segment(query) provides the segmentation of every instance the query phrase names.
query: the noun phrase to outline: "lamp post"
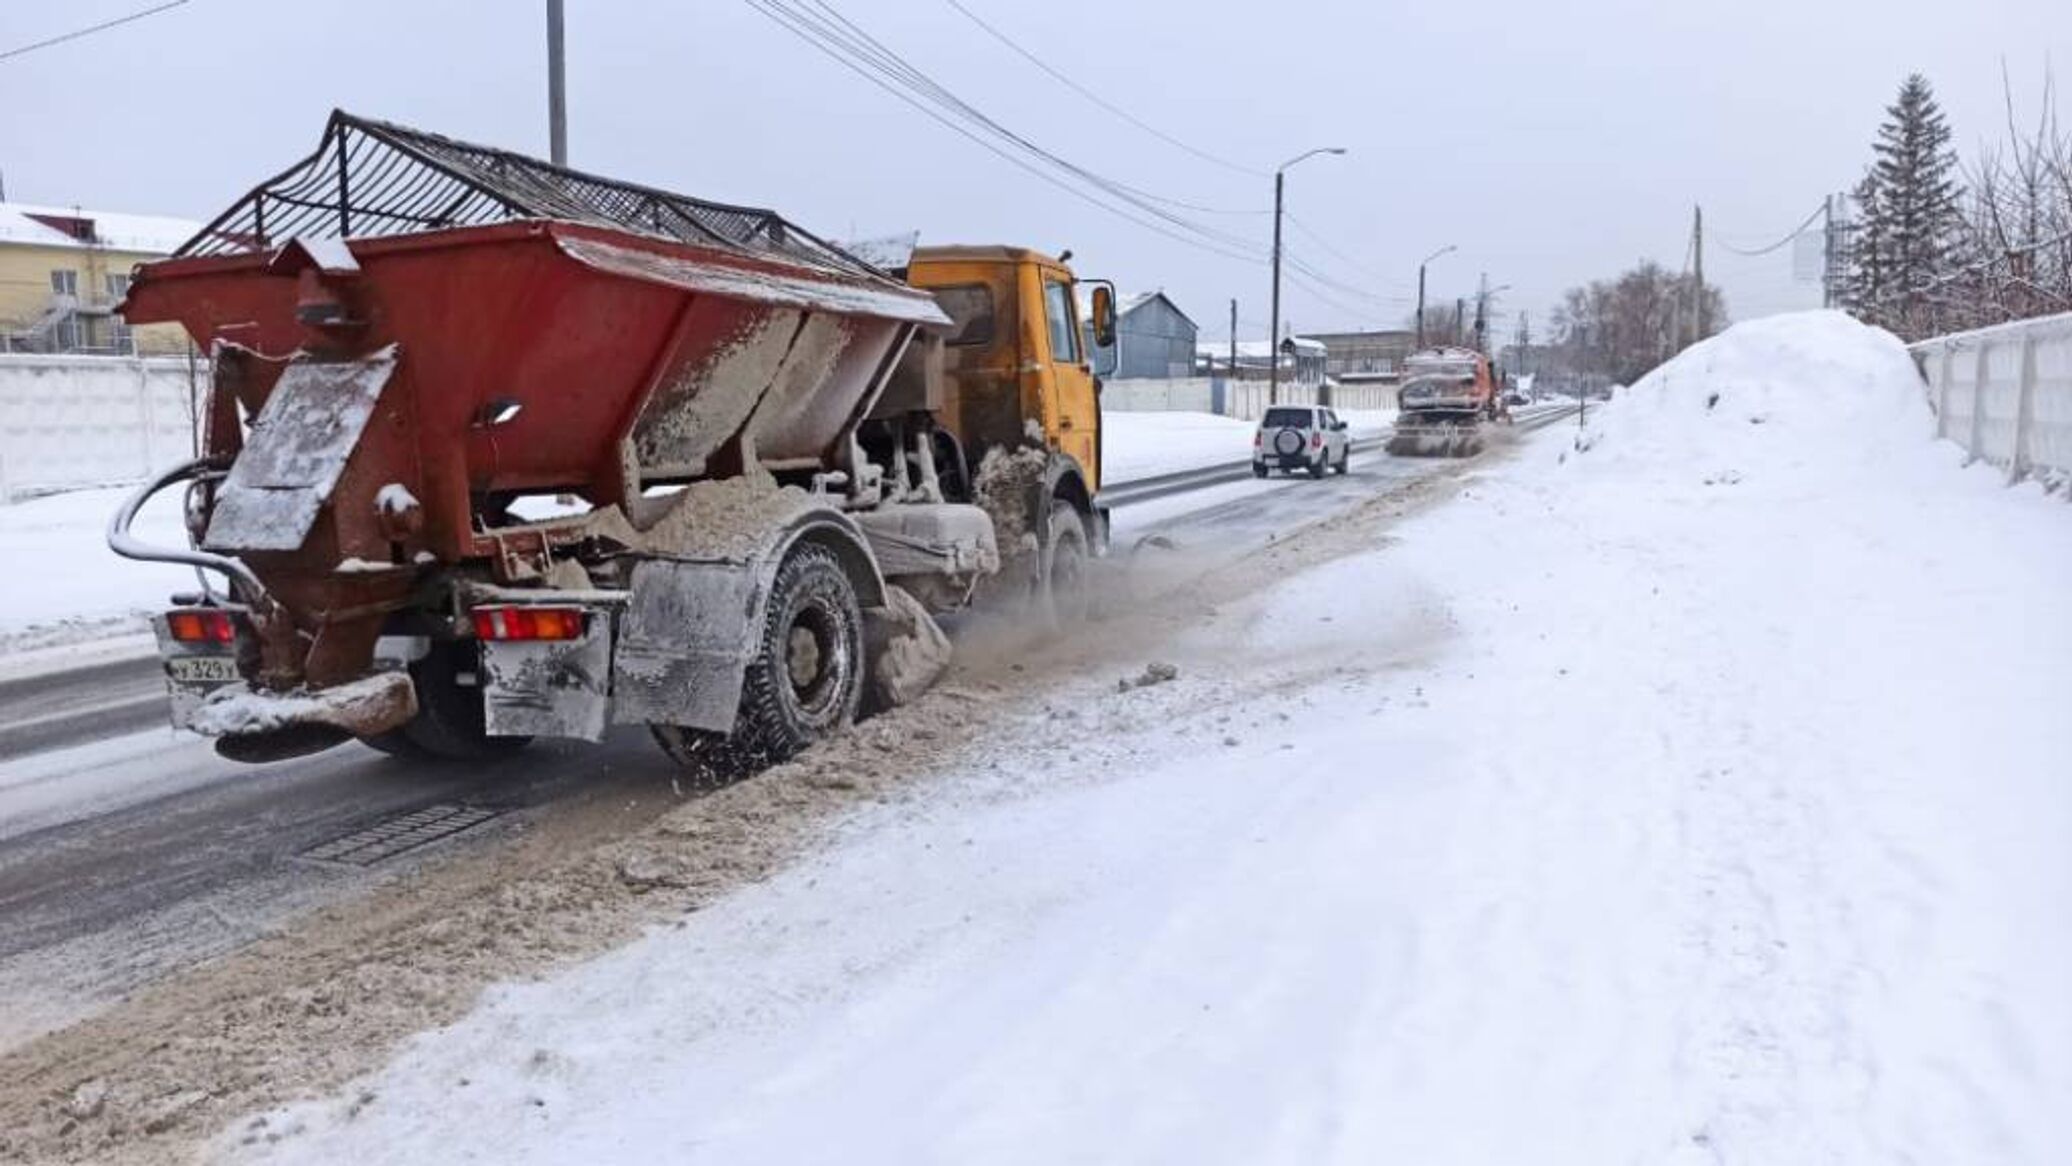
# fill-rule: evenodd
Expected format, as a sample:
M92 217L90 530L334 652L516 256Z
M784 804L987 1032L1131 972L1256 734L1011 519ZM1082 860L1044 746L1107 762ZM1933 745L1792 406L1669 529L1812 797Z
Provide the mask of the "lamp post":
M1418 280L1418 297L1416 319L1416 348L1420 350L1425 347L1425 306L1426 266L1431 262L1455 250L1457 245L1449 244L1435 251L1420 262Z
M1298 163L1317 154L1344 155L1347 151L1342 147L1323 147L1307 151L1277 167L1274 176L1274 219L1272 257L1271 321L1267 349L1270 369L1269 404L1278 404L1281 259L1282 249L1282 220L1284 173Z

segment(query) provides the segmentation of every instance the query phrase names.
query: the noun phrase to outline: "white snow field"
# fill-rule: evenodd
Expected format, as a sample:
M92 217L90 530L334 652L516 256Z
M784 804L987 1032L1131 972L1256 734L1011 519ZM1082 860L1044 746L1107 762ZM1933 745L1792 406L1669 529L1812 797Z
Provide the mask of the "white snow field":
M1921 389L1897 341L1834 313L1748 322L1687 353L1595 415L1587 453L1557 426L1450 500L1389 527L1390 539L1205 615L1192 635L1162 648L1179 679L1118 693L1113 674L1067 683L1006 738L965 747L950 774L856 820L818 856L596 961L492 992L458 1025L421 1035L385 1069L340 1095L232 1127L217 1148L228 1158L363 1165L406 1162L1025 1163L2051 1163L2072 1161L2072 724L2072 539L2066 502L2000 481L1934 441Z

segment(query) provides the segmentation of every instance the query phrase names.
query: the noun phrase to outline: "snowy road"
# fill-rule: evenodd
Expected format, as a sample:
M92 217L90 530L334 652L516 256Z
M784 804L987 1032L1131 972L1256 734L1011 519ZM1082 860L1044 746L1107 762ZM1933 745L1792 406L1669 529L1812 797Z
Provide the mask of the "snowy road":
M491 850L543 819L581 836L623 828L678 805L673 768L639 730L620 730L600 749L570 745L534 748L508 770L469 772L397 761L354 747L258 768L224 762L202 741L154 729L85 746L10 759L0 769L0 994L12 1002L0 1020L0 1050L93 1011L109 998L265 935L325 904L353 897L451 849ZM1391 459L1378 453L1357 457L1344 477L1253 479L1117 510L1115 540L1123 549L1154 533L1175 543L1176 553L1157 556L1153 571L1205 572L1387 491L1460 468L1460 462ZM503 810L502 819L426 852L362 871L302 859L312 847L430 807L463 803ZM126 691L98 683L95 700Z

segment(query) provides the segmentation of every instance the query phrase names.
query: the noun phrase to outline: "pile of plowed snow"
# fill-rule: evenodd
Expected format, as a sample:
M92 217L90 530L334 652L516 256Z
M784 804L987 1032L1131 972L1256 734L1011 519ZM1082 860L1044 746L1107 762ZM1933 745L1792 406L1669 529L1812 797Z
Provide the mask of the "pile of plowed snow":
M1854 479L1868 483L1905 465L1948 465L1951 449L1932 444L1933 420L1920 375L1901 342L1889 332L1865 325L1838 311L1818 311L1769 317L1739 324L1688 349L1634 384L1592 417L1583 462L1604 471L1703 485L1777 484Z

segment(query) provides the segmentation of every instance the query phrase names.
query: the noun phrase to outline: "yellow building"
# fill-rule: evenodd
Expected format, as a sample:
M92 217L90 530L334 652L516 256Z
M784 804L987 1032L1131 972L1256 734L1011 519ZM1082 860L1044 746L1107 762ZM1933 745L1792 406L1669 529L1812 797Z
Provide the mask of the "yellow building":
M0 202L0 351L115 353L183 352L188 341L177 325L151 325L132 330L115 314L135 264L168 255L199 230L201 223L180 219Z

